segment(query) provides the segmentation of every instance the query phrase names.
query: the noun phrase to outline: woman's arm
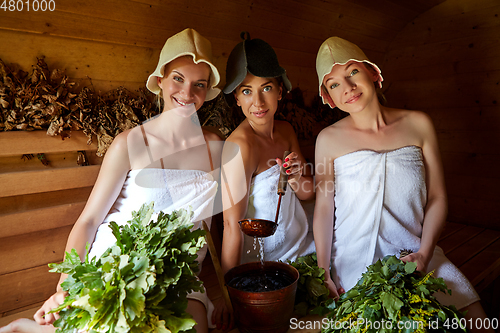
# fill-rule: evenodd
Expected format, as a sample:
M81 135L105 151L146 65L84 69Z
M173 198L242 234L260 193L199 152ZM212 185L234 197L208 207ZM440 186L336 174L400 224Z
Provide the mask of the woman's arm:
M69 235L65 249L65 253L70 251L74 248L80 256L81 260L84 260L86 243L92 244L98 227L102 222L112 206L118 195L122 187L129 168L126 135L121 133L113 142L106 154L100 169L98 177L84 209L75 223ZM67 278L66 274L61 274L56 290L56 293L49 298L35 315L35 320L40 324L50 324L58 318L57 314L46 314L53 308L58 306L64 299L65 295L60 285Z
M316 248L318 262L318 266L325 270L325 282L330 291L330 295L336 299L340 295L330 275L331 255L334 225L334 182L333 161L331 149L331 137L328 129L320 133L317 139L315 155L315 164L316 194L316 198L313 222L313 231Z
M224 146L222 156L221 179L221 186L223 210L224 228L222 245L221 262L222 269L224 273L233 267L237 266L240 262L243 240L242 232L239 227L238 221L244 218L247 210L250 184L252 176L257 166L256 162L251 157L251 151L248 143L243 140L233 140L229 137Z
M305 167L307 163L301 152L300 146L296 135L290 123L284 122L286 127L285 131L286 137L289 141L291 154L287 155L288 161L281 161L279 158L277 161L280 166L284 162L288 175L288 182L290 186L300 200L309 200L315 197L314 181L312 176Z
M446 221L447 211L447 198L442 164L435 129L429 116L421 112L415 112L412 122L419 132L422 138L422 147L424 163L426 173L427 203L425 208L423 226L420 248L418 252L405 257L405 261L413 261L417 262L417 270L426 271L428 265L433 255L434 250Z

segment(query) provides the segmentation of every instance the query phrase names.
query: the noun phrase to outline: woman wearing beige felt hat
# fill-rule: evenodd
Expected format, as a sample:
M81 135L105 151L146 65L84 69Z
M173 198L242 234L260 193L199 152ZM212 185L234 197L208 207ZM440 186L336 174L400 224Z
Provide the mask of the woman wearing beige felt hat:
M470 311L467 316L476 317L484 316L477 293L464 275L444 256L443 252L436 244L445 222L447 211L447 199L442 165L435 131L430 117L423 112L391 108L381 105L377 97L376 88L380 87L383 79L379 67L369 60L362 50L354 44L339 37L330 37L320 46L317 56L316 65L319 82L319 93L324 103L347 112L348 116L326 128L318 135L316 146L316 199L313 226L319 267L326 269L325 279L331 295L335 297L354 286L368 266L387 255L398 255L402 249L409 249L413 252L401 260L416 262L418 271L435 271L435 276L443 278L452 291L451 295L440 293L435 295L441 303Z
M65 251L70 252L74 248L84 260L86 243L92 244L89 257L99 257L115 240L108 225L111 220L121 225L132 219L132 211L138 211L144 203L154 202L155 214L181 209L192 209L194 227L199 229L201 219L210 224L214 200L217 190L217 175L213 171L218 169L223 143L218 136L202 129L197 120L196 112L206 100L214 98L218 92L219 72L212 62L211 43L193 29L187 29L168 39L161 52L157 68L147 80L147 88L163 99L163 110L159 116L141 125L123 132L116 136L105 156L96 183L83 211L77 220L69 236ZM35 315L36 322L24 319L2 328L0 332L54 332L53 323L58 316L48 312L61 304L66 295L60 284L67 278L62 274L56 292L49 298ZM208 317L213 307L205 293L196 292L188 295L188 312L195 318L197 332L208 332ZM206 252L205 248L198 252L198 263L202 262ZM191 327L195 322L188 322Z

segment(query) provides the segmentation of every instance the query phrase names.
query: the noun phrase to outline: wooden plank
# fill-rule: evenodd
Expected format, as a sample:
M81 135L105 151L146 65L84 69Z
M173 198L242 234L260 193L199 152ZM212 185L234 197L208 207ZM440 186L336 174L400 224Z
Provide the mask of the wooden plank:
M434 10L424 14L414 20L414 24L407 25L402 33L394 39L391 48L398 48L413 45L444 42L451 39L455 36L468 37L480 37L488 30L498 29L500 23L497 17L495 17L495 12L499 7L497 1L496 5L487 1L482 1L478 6L473 9L466 11L456 12L453 14L446 12Z
M483 154L460 152L442 152L442 157L445 175L480 175L483 177L492 178L496 178L500 177L497 169L491 166L500 165L500 156L497 154Z
M467 262L460 267L461 271L466 275L473 285L477 286L484 280L489 280L499 276L493 276L497 273L500 266L500 240L497 240L482 251L477 255ZM483 287L487 285L482 284ZM480 292L481 290L477 291Z
M466 175L457 175L449 174L445 175L445 179L447 192L455 197L471 198L500 202L500 194L498 190L500 186L500 178L488 178L478 175L472 174Z
M79 151L70 151L72 152L49 153L43 153L45 163L49 165L44 165L38 157L38 154L32 154L32 156L16 155L0 157L0 173L17 172L24 171L45 170L49 168L61 168L74 167L78 166ZM92 165L102 163L102 158L96 157L96 150L92 151L84 151L88 162Z
M445 254L446 254L461 246L469 240L476 236L480 233L486 229L472 226L465 226L465 227L443 239L439 240L438 244L443 250Z
M260 9L260 12L254 12L258 18L264 12L269 12L269 15L274 15L278 22L283 22L298 23L299 27L306 28L301 22L307 23L311 29L317 30L319 35L323 35L324 30L340 28L344 22L349 21L355 31L360 30L365 32L365 35L378 38L385 33L387 37L386 40L391 40L390 36L393 36L403 28L406 23L401 20L393 20L394 16L394 11L388 20L381 19L380 16L389 16L387 12L380 15L368 15L372 12L363 6L357 5L350 2L349 6L343 1L332 1L326 7L318 8L314 1L301 2L299 1L287 1L286 6L280 1L271 2L260 0L251 2L250 10ZM358 10L353 15L353 9L349 10L347 7L357 7ZM322 22L329 22L328 26ZM243 3L247 1L239 1Z
M379 63L381 65L384 78L390 84L395 85L399 82L427 79L441 80L444 78L450 78L456 75L461 75L466 74L475 76L479 73L490 71L496 71L500 70L500 63L497 62L498 56L487 54L479 61L462 60L456 57L450 62L450 58L444 59L446 62L432 64L428 63L423 65L407 67L404 70L392 68L392 63L389 63L385 58L384 61Z
M66 38L77 38L83 40L116 44L121 44L129 46L135 45L145 47L152 47L162 43L161 39L163 26L158 27L159 34L152 34L153 28L128 22L126 26L121 22L110 19L96 17L97 11L91 16L59 11L57 5L55 11L38 12L12 11L4 14L1 25L3 29L8 30L25 33L34 33ZM130 9L122 4L117 6L112 10L105 11L104 9L100 10L101 15L111 15L117 8ZM96 5L97 1L88 1L87 8L92 8L92 2ZM149 16L159 16L153 14L153 9L148 8L150 12ZM148 16L148 13L143 13L143 18Z
M498 205L498 201L475 199L477 198L470 197L466 198L453 196L453 194L448 194L448 201L449 210L448 215L448 220L459 223L465 223L476 226L494 229L499 229L500 223L500 206Z
M32 267L44 265L48 269L47 264L62 261L64 256L64 251L69 234L72 228L72 225L59 228L4 238L1 239L0 248L1 257L0 258L0 274L5 274L28 269Z
M410 9L419 13L424 13L431 9L432 8L442 3L447 0L421 0L403 1L403 2L399 0L388 0L393 3L401 5L405 7L406 8Z
M0 183L3 184L2 189L0 193L0 197L20 195L75 188L92 186L95 182L101 165L86 166L71 168L67 168L52 170L17 172L0 174Z
M471 239L470 239L459 247L451 251L446 255L450 261L460 268L467 262L490 245L500 239L500 231L488 229L486 229Z
M161 46L160 44L157 51L147 48L95 42L70 38L65 38L46 35L0 30L0 38L9 48L10 52L2 52L2 60L7 63L17 63L26 71L30 71L32 65L36 63L36 57L45 56L49 69L65 69L68 76L74 81L79 80L89 85L89 76L93 82L110 81L133 84L133 86L123 85L132 90L144 87L144 84L136 85L137 82L144 82L156 66ZM94 84L96 90L100 88Z
M498 106L490 105L484 105L486 106L462 107L457 108L453 107L449 108L433 109L427 109L426 111L432 118L435 127L439 130L446 130L465 131L470 130L477 131L481 130L486 131L493 131L500 128L500 118L498 115Z
M487 154L498 155L500 152L500 136L498 135L498 131L438 131L437 133L440 150L443 152L478 154Z
M2 149L0 152L0 156L31 154L44 153L52 153L85 150L93 150L97 149L97 140L94 136L91 145L87 145L88 139L83 133L83 131L73 131L70 133L72 137L62 140L60 136L53 137L47 135L45 131L38 130L36 131L9 131L0 133L0 146Z
M0 313L3 313L29 306L39 302L43 302L55 292L57 283L59 279L59 274L53 273L49 273L47 265L43 265L24 270L8 274L0 275L0 286L3 286L0 290Z
M500 151L500 137L498 136L498 132L492 131L441 131L443 130L437 132L438 139L440 150L444 152L478 154L488 154L497 155ZM484 143L488 141L488 145Z
M209 253L207 253L207 257L205 259L203 263L202 270L198 277L202 280L205 287L208 290L218 287L218 281L215 269Z
M495 283L500 275L500 259L498 259L492 263L488 269L488 272L482 272L481 276L474 279L473 281L475 288L478 293L480 293L487 289L490 284Z
M419 67L424 67L428 65L443 64L455 61L479 61L484 58L492 57L499 54L500 50L500 46L496 41L498 33L493 29L482 34L480 38L462 37L458 35L454 38L450 38L446 41L437 43L421 44L414 44L407 47L387 50L385 64L390 64L391 70L406 70L406 68Z
M440 236L439 241L445 240L448 237L454 234L462 229L466 227L466 225L461 223L446 222L445 226L442 231Z
M7 14L2 24L4 29L21 32L38 33L67 38L74 38L92 41L150 48L160 48L165 41L165 36L170 36L188 26L207 31L209 35L228 37L234 31L262 29L262 22L266 22L267 35L271 37L278 32L281 36L285 33L291 36L302 36L302 43L285 38L275 38L278 42L286 44L289 49L294 51L313 50L311 47L301 48L317 39L317 46L322 42L317 33L322 30L328 35L328 27L313 20L296 19L277 12L270 12L268 8L254 4L250 5L246 2L242 4L228 1L220 1L213 3L198 2L194 7L183 1L171 1L152 6L131 2L129 7L123 6L123 2L90 0L77 6L62 1L55 11L45 15L31 14L24 12L12 12ZM347 30L359 29L367 24L353 17L342 22L342 29ZM383 27L371 26L364 33L378 37L396 33ZM183 16L182 26L175 18ZM160 26L154 24L159 21L165 22ZM285 27L284 22L290 22ZM233 25L234 29L226 25Z
M54 229L66 226L72 226L80 215L86 203L87 202L74 202L76 203L67 204L40 209L30 210L19 213L0 215L0 238L16 236L34 232L45 231L43 230Z
M380 15L380 13L386 13L384 14L391 17L387 18L397 20L398 15L402 19L407 23L414 18L420 13L414 9L410 8L401 1L395 2L388 0L380 0L375 2L373 1L356 0L354 1L349 1L348 4L356 4L362 7L368 9L375 16Z
M445 1L438 5L430 9L415 19L415 24L427 24L435 22L440 20L444 20L450 17L461 15L465 15L471 12L478 10L486 9L490 9L491 13L494 13L496 8L498 7L498 0L482 0L478 2L467 0L455 0L453 1Z
M27 318L32 319L37 310L43 305L43 302L37 302L37 303L26 306L19 309L17 309L10 311L0 313L0 327L6 326L8 324L17 319L22 318Z
M235 8L236 12L229 13L223 12L224 18L231 16L237 18L243 16L247 19L246 24L256 24L261 25L260 22L269 22L270 28L293 36L303 36L307 38L320 39L320 45L324 39L331 37L331 31L338 31L339 35L349 34L344 38L351 38L355 36L361 36L379 40L380 44L375 46L376 50L385 45L394 37L399 30L385 27L388 24L373 24L368 20L361 20L358 15L348 15L339 11L338 7L330 5L334 12L319 11L316 7L311 12L311 7L302 5L298 2L275 2L271 5L268 1L262 0L256 0L249 5L247 1L231 1L229 7L235 7L235 2L241 2L245 5L241 8ZM367 8L360 6L359 12L370 12ZM289 43L289 40L283 39L281 43ZM243 9L245 15L241 15ZM329 22L327 25L322 22Z
M342 13L330 15L326 20L330 25L319 24L318 16L327 15L323 9L305 9L306 13L311 11L317 15L307 15L303 17L284 15L283 11L300 13L303 6L300 2L277 2L275 6L265 2L231 1L219 1L210 3L202 2L188 2L180 0L173 0L168 2L153 0L138 1L149 4L164 16L164 13L174 12L177 16L182 15L184 24L196 29L211 41L214 47L213 37L223 38L239 42L239 31L250 31L253 36L259 36L269 42L273 40L280 44L275 45L270 43L273 47L284 48L298 51L311 50L314 54L322 41L332 35L332 30L337 31L336 35L349 34L351 29L359 29L359 25L366 26L367 21L359 18L362 11L366 17L371 12L362 6L357 6L356 14L342 21L341 26L337 30L334 26L339 16L343 17ZM382 51L387 45L387 38L384 34L377 38L364 36L371 33L365 30L364 35L359 37L369 41L370 49ZM372 30L378 30L383 29L384 33L394 34L383 27L372 26ZM334 11L338 8L334 4L327 4L327 8ZM236 43L233 42L229 49L223 49L229 52ZM346 9L348 3L343 3Z
M400 31L405 27L408 22L409 18L414 16L414 13L408 13L405 9L401 9L385 1L379 1L377 6L370 7L371 3L357 3L353 1L348 2L336 0L326 2L319 0L310 0L306 1L294 0L293 2L300 2L301 8L294 7L286 12L286 15L299 16L303 13L309 11L306 6L311 7L311 16L309 20L320 22L328 22L335 18L356 19L368 24L384 27L390 30L396 31ZM277 10L287 10L287 6L276 2L277 6ZM391 7L391 10L385 10L384 5ZM376 15L373 14L376 10Z
M29 210L43 209L54 206L71 204L79 202L83 202L87 201L93 186L88 187L64 190L57 191L45 192L0 198L0 211L3 214L11 214L22 213Z
M492 71L489 75L485 70L472 75L468 74L457 75L436 80L423 77L416 81L403 81L396 82L386 90L386 97L389 103L389 106L425 110L429 108L435 109L446 108L456 108L494 106L499 102L497 97L499 93L500 87L496 82L500 82L500 71ZM500 49L498 53L500 56Z

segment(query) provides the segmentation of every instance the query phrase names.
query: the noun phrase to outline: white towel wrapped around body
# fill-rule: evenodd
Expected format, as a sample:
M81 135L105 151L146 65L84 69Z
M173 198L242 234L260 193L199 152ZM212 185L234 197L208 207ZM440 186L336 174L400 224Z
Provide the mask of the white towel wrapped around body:
M109 222L114 221L119 225L123 225L132 218L132 211L138 211L143 204L153 201L155 213L151 219L156 219L159 212L169 213L174 210L185 209L192 209L193 215L194 229L201 228L201 220L205 220L210 227L213 206L218 184L211 174L198 170L182 170L146 168L147 169L133 170L129 171L121 191L119 195L103 223L99 227L90 251L90 257L102 255L106 249L112 245L116 240L109 226ZM209 327L215 327L211 323L211 317L213 310L213 303L209 300L206 292L193 292L188 295L188 299L196 299L205 305ZM207 251L206 244L196 255L200 270Z
M263 238L264 249L264 256L266 261L278 261L295 260L297 257L311 253L315 251L312 233L312 229L309 225L305 212L299 200L293 191L288 187L285 194L282 198L278 219L278 226L274 235ZM247 212L245 218L252 219L262 219L274 221L275 219L279 196L277 190L280 168L277 164L252 178ZM259 250L260 250L259 242L255 242L253 237L244 235L244 242L241 263L251 262L260 260Z
M110 211L98 229L95 239L90 252L90 256L99 256L110 246L114 243L115 239L109 227L109 222L114 221L119 225L123 225L132 218L132 211L138 211L143 204L153 201L155 214L151 219L155 219L159 212L169 213L175 210L192 208L194 214L193 219L195 229L201 227L200 221L206 219L208 223L212 214L214 200L217 190L217 183L209 173L197 170L186 170L164 169L147 168L139 170L131 170L128 174L121 191ZM205 256L206 247L198 254L200 265Z
M419 251L427 192L425 181L425 170L421 148L416 146L407 146L398 149L384 152L365 150L358 151L341 156L334 161L335 179L335 218L334 237L332 249L332 277L337 286L341 286L347 291L354 286L368 266L387 255L398 255L401 249L410 249L415 252ZM427 269L436 270L435 276L443 278L452 292L451 296L443 293L435 294L439 301L446 305L452 304L460 309L480 299L467 278L444 256L443 250L437 247Z

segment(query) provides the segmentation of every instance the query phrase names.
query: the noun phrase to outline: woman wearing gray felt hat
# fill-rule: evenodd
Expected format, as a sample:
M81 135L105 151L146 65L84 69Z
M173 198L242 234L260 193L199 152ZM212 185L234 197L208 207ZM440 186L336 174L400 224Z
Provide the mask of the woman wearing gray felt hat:
M280 66L275 52L269 44L260 39L250 39L248 32L244 32L240 35L243 39L232 51L228 59L226 70L226 84L223 91L226 96L231 96L233 92L243 81L248 73L258 77L279 78L282 82L287 92L291 91L292 86L286 74L286 70Z
M315 251L311 228L309 228L306 215L298 199L306 200L314 197L314 189L311 175L304 174L305 159L301 153L296 135L290 123L273 119L284 92L291 90L291 85L284 68L280 66L276 54L270 45L261 39L250 39L248 34L242 34L243 40L232 51L227 62L226 77L226 85L223 90L229 104L238 106L246 117L226 140L223 151L222 164L223 183L221 187L224 212L224 230L221 259L224 272L240 264L259 260L260 245L254 246L254 239L240 232L238 221L247 218L265 219L274 221L278 202L277 188L281 163L287 170L289 187L282 199L278 219L278 227L274 234L264 239L263 250L266 261L279 261L294 260L298 257ZM217 305L214 317L220 327L227 327L227 322L221 320L223 310ZM284 151L291 151L285 158Z

